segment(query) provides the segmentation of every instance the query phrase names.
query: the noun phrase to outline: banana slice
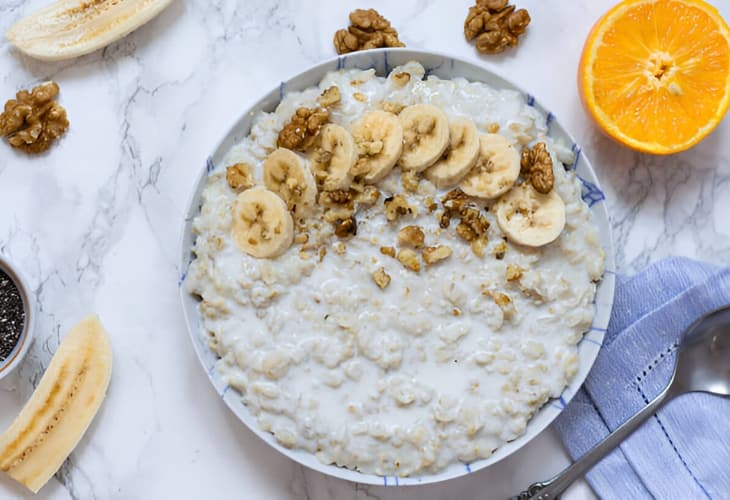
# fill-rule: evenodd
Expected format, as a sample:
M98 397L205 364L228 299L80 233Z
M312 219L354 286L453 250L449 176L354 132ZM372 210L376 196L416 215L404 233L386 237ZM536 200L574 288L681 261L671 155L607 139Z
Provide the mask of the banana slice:
M312 155L312 167L324 190L329 191L348 189L352 181L351 170L358 158L358 154L354 139L348 130L339 125L333 124L328 124L320 131L320 144Z
M448 188L455 185L475 166L479 156L480 148L479 133L473 121L467 118L456 118L449 124L449 146L441 159L425 171L425 175L433 184L440 188Z
M471 196L487 199L497 198L508 191L514 184L520 174L520 155L508 139L498 134L481 134L480 139L480 153L476 165L459 184L462 191Z
M404 138L403 151L399 161L401 168L405 170L423 171L441 158L449 144L449 124L447 116L436 106L425 104L416 104L404 108L398 116L400 122L403 128Z
M35 493L55 474L82 438L105 398L112 371L112 352L109 338L97 316L90 316L78 323L62 341L31 397L11 425L0 437L0 469Z
M254 187L240 193L233 204L233 219L231 231L234 241L241 250L257 258L274 258L284 253L292 245L294 233L294 222L286 204L276 193L262 187Z
M266 187L280 196L296 217L304 216L315 203L317 194L317 186L311 171L306 164L304 159L289 149L283 148L278 148L267 157L263 164L263 177Z
M400 156L403 148L403 129L397 116L386 111L376 110L366 114L353 124L351 131L358 149L359 157L351 171L352 176L361 177L365 183L373 184L381 180L389 174Z
M565 225L565 205L561 197L553 190L547 194L538 193L529 183L518 185L496 203L496 217L499 227L508 238L516 243L532 247L539 247L554 241L561 233Z
M95 51L123 37L152 19L170 4L173 0L60 0L18 21L6 33L6 38L22 52L37 59L52 61L75 57Z

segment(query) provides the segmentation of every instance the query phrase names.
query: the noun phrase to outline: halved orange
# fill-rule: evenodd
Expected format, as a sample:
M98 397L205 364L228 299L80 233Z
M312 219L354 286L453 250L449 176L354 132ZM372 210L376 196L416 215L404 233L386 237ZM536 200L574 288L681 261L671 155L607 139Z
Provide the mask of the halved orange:
M585 44L579 67L579 89L585 107L604 131L619 142L640 151L656 154L670 154L688 149L704 138L720 123L730 104L730 29L716 8L701 0L625 0L606 13L594 26Z

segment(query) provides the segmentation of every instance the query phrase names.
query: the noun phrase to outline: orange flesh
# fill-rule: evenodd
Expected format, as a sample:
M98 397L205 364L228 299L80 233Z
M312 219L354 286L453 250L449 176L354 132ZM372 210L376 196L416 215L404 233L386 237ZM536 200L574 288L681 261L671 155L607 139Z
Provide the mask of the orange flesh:
M683 150L697 143L718 124L730 103L730 37L727 26L714 8L698 0L628 0L613 9L598 23L588 40L581 64L581 85L587 107L607 132L621 142L640 150L656 153L669 153Z

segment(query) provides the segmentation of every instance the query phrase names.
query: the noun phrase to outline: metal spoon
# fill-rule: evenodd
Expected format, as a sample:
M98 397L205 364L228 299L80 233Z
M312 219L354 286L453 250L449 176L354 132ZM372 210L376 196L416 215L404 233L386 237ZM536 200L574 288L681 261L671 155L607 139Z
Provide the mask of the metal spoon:
M690 392L701 392L726 397L730 397L730 304L702 316L683 333L677 353L674 371L668 385L644 408L626 421L592 449L563 471L548 481L533 483L529 488L509 500L555 500L576 480L581 477L638 428L667 402L680 395Z

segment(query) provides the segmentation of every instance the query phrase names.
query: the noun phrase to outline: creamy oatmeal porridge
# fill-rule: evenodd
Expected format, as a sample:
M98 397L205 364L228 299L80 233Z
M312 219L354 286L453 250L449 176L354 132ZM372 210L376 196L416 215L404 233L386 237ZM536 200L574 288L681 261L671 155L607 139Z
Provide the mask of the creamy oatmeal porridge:
M258 113L250 132L208 176L201 212L192 225L197 240L185 283L189 291L201 298L200 311L210 346L220 357L216 370L236 390L263 430L271 432L283 446L308 450L320 460L368 473L403 476L437 471L455 461L469 462L489 456L496 448L522 435L530 418L548 399L558 396L578 370L577 343L590 326L594 312L593 299L605 260L576 176L562 166L574 162L570 149L548 137L545 118L516 92L458 79L424 78L424 68L410 62L383 78L371 71L345 70L329 73L316 88L287 94L274 113Z

